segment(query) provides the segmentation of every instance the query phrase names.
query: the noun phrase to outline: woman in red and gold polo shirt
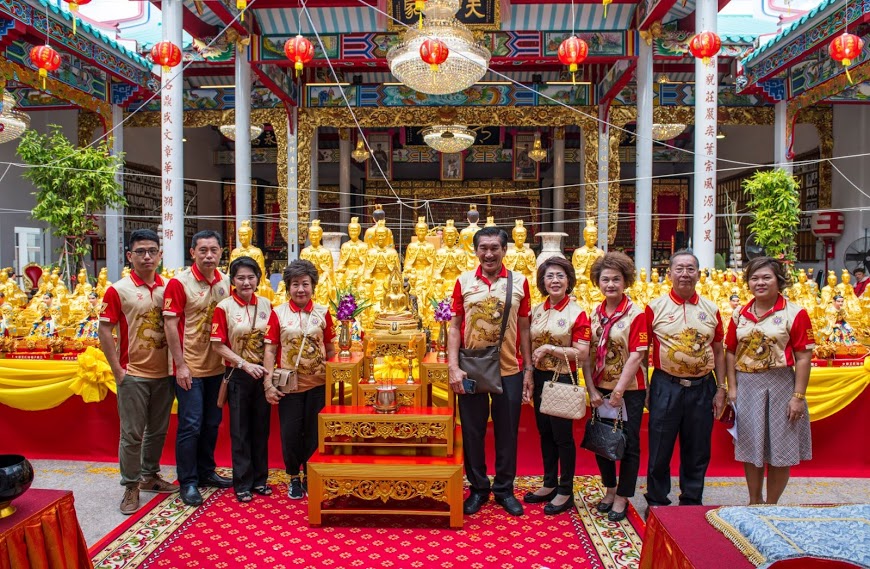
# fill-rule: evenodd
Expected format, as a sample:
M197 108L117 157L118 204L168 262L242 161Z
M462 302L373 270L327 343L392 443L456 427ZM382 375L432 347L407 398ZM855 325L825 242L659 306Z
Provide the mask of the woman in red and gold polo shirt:
M596 260L591 270L591 277L606 299L593 309L591 320L591 343L590 356L583 368L590 404L594 407L608 405L614 408L621 408L624 402L628 418L625 422L626 446L624 455L621 461L618 481L615 462L600 456L596 459L607 494L596 507L601 512L608 512L609 521L620 521L626 517L628 499L634 495L640 460L640 428L646 394L646 373L648 338L646 314L642 308L634 304L624 293L635 281L635 268L631 258L620 252L611 252Z
M286 471L290 476L288 498L296 500L303 498L307 487L300 478L300 467L307 475L307 460L312 456L318 445L318 414L325 405L325 361L335 355L333 320L327 307L314 303L312 299L318 280L318 270L309 260L293 260L285 270L283 276L289 301L274 308L266 341L279 347L277 357L270 357L268 351L265 365L269 378L275 365L284 369L296 369L299 389L284 395L267 382L265 386L267 401L278 406L283 456Z
M577 372L577 364L587 360L591 335L588 315L568 294L574 287L576 280L573 265L564 258L550 257L538 267L536 285L545 301L532 309L530 331L533 352L534 376L533 401L537 425L540 436L544 470L543 487L524 496L525 503L549 502L544 508L545 515L555 515L573 507L573 485L576 457L576 449L573 433L573 421L545 414L540 412L542 393L546 382L551 381L557 371L559 383L573 383L571 374Z
M788 277L782 264L773 258L762 257L751 260L745 269L745 279L754 297L747 305L734 311L725 339L729 398L738 414L735 459L743 462L751 504L766 503L762 495L765 467L767 466L767 504L776 504L787 484L791 466L812 458L810 426L805 394L808 383L814 342L811 321L805 309L786 300L780 293L788 286Z
M212 348L224 361L229 379L227 398L230 411L230 426L233 486L238 502L250 502L253 498L252 491L265 496L271 495L272 489L267 485L268 469L268 443L270 428L270 409L260 384L266 370L263 366L266 349L264 340L272 313L270 300L255 295L261 276L260 267L252 257L242 256L231 262L229 273L234 289L229 297L220 301L214 309L210 339Z

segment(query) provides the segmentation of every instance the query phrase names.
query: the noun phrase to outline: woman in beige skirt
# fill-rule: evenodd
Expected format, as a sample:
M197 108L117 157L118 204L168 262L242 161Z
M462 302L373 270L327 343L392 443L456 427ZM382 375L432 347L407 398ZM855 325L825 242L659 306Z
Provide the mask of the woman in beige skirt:
M788 286L788 276L779 260L763 257L752 260L745 268L745 279L754 298L746 305L733 313L725 339L728 382L728 398L737 411L737 438L735 442L735 459L744 463L750 504L777 503L787 485L791 466L812 458L809 416L805 397L814 345L811 322L805 309L786 300L780 293ZM765 467L767 467L767 500L763 496Z

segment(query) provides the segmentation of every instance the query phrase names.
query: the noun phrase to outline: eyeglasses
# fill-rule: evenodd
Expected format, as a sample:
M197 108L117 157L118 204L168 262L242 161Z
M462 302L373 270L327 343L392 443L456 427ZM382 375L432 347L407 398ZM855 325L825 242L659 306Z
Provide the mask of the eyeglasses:
M557 273L545 273L544 278L545 281L560 280L565 280L568 276L564 273L561 272Z
M689 275L693 275L697 273L698 269L692 266L687 267L675 267L671 269L671 272L676 275L680 275L684 274Z
M155 257L159 254L160 250L157 248L151 248L147 249L141 249L133 250L132 253L138 257L145 257L146 255L151 257Z

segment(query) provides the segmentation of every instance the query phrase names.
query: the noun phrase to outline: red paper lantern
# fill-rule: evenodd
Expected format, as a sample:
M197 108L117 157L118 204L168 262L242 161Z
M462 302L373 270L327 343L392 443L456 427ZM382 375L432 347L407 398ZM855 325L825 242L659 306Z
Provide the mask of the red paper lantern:
M813 214L811 221L811 228L814 235L820 238L836 238L843 234L845 223L845 215L841 212L826 212Z
M562 41L558 49L558 57L561 63L568 66L569 70L572 74L572 83L574 80L575 74L578 69L578 65L584 61L588 55L588 44L583 40L572 35L572 36Z
M314 56L314 48L310 41L298 34L296 37L286 41L284 45L284 51L288 59L294 62L294 67L296 70L296 76L298 77L305 64L311 61Z
M78 11L79 6L87 4L91 2L91 0L63 0L68 3L70 12L72 13L73 29L73 33L76 34L77 28L76 29L77 19L76 14Z
M54 71L59 68L61 61L60 57L57 51L47 45L42 45L33 47L30 52L30 57L32 62L39 69L39 76L42 78L43 90L46 86L46 78L49 71Z
M437 72L440 66L447 58L449 54L449 48L441 39L426 39L421 45L419 51L422 60L430 65L433 72Z
M715 32L703 31L692 38L689 43L689 48L694 57L703 59L703 64L708 65L712 57L718 54L721 48L721 40Z
M845 32L833 40L829 46L829 53L832 59L841 63L845 68L847 78L851 85L852 81L848 68L851 64L852 60L858 57L862 51L864 46L864 42L859 36Z
M151 52L152 60L157 64L161 65L164 73L167 73L171 68L180 64L182 59L182 53L179 47L171 42L163 41L153 45Z

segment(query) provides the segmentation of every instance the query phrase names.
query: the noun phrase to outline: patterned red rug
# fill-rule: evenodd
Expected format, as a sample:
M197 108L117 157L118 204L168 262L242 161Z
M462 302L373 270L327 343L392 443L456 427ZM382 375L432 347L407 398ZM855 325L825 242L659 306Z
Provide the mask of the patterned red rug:
M176 567L230 569L234 568L369 567L414 568L610 568L637 567L640 553L642 522L633 509L627 521L612 523L585 504L596 504L602 489L594 477L576 477L577 510L553 517L543 515L543 505L526 505L526 516L513 518L491 501L475 516L466 516L462 530L448 530L444 518L407 518L399 516L325 516L324 527L310 528L307 521L307 499L294 501L287 498L284 474L276 471L270 481L277 485L271 497L258 497L250 504L238 504L232 491L211 491L200 508L186 508L178 498L169 497L159 502L135 523L104 539L91 554L96 568L126 569ZM519 477L515 488L518 497L540 485L540 477Z

